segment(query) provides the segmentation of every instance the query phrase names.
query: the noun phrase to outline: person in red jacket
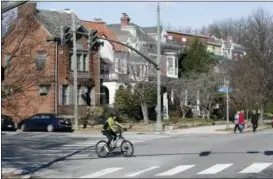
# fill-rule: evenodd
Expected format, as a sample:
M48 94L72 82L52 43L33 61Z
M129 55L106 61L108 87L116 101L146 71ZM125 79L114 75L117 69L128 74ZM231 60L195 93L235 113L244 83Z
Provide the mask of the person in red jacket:
M243 109L239 114L239 121L238 119L239 129L241 133L244 127L245 121L245 117Z

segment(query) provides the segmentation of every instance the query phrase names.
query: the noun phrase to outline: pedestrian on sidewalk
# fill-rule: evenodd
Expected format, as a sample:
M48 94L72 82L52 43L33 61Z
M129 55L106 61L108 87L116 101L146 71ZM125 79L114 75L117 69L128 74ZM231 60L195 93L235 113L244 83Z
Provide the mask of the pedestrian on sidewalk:
M240 133L243 131L245 123L245 119L244 110L241 110L240 114L239 112L239 121L238 119L239 129Z
M259 114L254 110L252 111L251 120L253 131L253 133L255 133L257 128L258 128L258 126Z
M239 113L240 113L238 110L234 116L234 123L235 125L234 129L234 133L236 133L238 127L238 130L240 130L239 127L239 121L238 123L239 117Z

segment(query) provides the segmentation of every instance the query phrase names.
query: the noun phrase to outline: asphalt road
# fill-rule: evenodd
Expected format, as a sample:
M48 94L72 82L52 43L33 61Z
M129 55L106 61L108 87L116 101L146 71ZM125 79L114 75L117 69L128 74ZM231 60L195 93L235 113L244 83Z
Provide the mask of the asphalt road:
M76 135L72 134L56 133L21 133L2 135L2 167L19 167L33 172L34 178L55 178L59 177L66 178L123 178L127 177L156 178L236 178L273 178L273 129L257 133L227 134L208 134L148 135L143 135L125 134L125 137L133 142L135 146L135 156L128 158L124 158L117 154L109 158L100 159L95 155L94 148L95 143L103 137L100 136Z

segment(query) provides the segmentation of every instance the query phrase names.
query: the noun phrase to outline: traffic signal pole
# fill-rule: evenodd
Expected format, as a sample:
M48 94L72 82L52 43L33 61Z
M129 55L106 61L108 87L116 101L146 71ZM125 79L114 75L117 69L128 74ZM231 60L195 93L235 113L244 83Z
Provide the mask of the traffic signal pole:
M73 39L73 70L74 88L74 120L75 130L78 130L78 107L77 100L78 92L77 69L77 55L76 38L76 28L75 19L75 15L76 14L72 13L72 17Z

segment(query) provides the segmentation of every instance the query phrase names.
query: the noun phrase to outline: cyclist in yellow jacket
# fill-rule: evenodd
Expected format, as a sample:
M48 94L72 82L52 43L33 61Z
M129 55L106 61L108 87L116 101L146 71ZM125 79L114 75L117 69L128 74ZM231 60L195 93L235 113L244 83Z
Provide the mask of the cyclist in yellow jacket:
M124 129L125 131L126 129L126 128L117 122L116 119L117 116L113 113L111 113L109 117L106 121L102 129L103 136L104 134L108 139L108 143L107 141L108 148L110 145L112 140L115 141L117 136L117 129L116 131L115 126L118 126Z

